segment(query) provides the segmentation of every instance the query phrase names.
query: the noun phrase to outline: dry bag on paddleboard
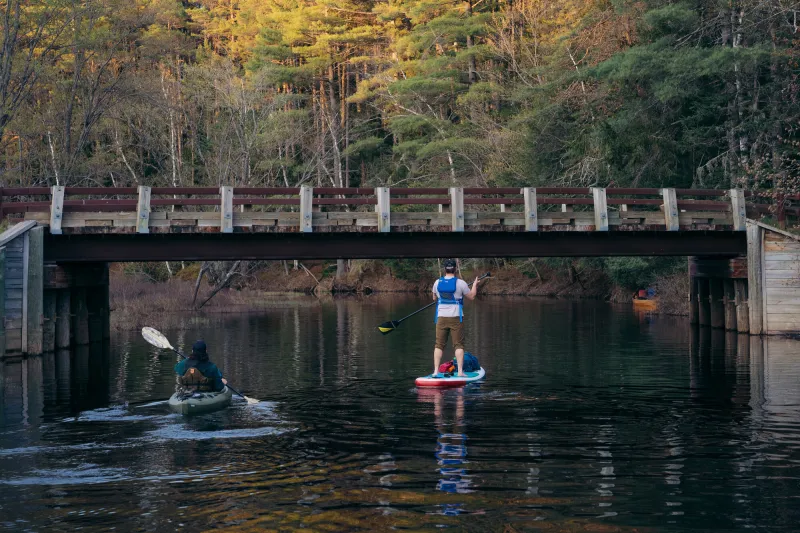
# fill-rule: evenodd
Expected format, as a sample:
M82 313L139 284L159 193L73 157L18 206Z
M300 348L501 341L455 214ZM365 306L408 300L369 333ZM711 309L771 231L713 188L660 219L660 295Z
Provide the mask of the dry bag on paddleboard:
M464 357L464 372L477 372L481 367L477 358L469 352L465 352ZM446 363L440 366L439 372L445 373L442 370L442 366L451 364L452 368L451 372L457 372L458 370L457 359L453 359L452 363Z

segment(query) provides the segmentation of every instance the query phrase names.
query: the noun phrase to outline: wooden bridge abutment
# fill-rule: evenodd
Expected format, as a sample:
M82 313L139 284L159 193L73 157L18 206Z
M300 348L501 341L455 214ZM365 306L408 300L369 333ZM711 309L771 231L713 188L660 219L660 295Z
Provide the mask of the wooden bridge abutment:
M695 256L689 258L690 289L689 293L690 309L690 321L696 325L755 335L768 334L800 334L800 237L780 229L758 222L747 220L747 255L728 258Z
M110 337L109 280L107 263L44 263L44 227L24 222L13 227L0 235L0 310L2 321L0 329L0 355L33 355L102 341Z

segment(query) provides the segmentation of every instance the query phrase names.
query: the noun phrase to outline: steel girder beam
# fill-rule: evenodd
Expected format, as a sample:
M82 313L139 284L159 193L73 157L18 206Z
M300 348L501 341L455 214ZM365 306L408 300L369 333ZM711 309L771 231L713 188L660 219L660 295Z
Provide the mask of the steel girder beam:
M471 257L561 257L606 256L734 256L746 253L746 232L722 231L631 231L587 232L501 232L333 233L275 233L195 234L189 233L136 235L131 234L45 235L45 261L69 262L102 261L257 260L297 259Z

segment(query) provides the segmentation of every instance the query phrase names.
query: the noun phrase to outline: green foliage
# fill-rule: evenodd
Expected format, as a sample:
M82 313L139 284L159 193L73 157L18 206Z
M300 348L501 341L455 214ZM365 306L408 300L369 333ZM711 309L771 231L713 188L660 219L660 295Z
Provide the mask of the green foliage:
M402 280L411 281L419 280L422 276L430 274L425 260L417 259L388 259L383 262L390 270L392 276Z
M0 71L1 138L5 185L152 185L323 186L426 185L724 187L743 185L770 191L794 192L798 187L800 88L796 82L798 55L793 26L781 23L788 12L778 0L751 3L575 0L494 2L418 0L240 0L229 2L180 2L176 0L91 0L76 2L20 2L20 33Z
M164 282L170 280L170 275L165 262L147 262L143 263L124 263L123 271L126 275L135 276L154 283L159 282Z
M606 271L614 283L631 290L646 288L660 278L676 273L681 269L686 269L686 258L639 257L614 257L603 260Z

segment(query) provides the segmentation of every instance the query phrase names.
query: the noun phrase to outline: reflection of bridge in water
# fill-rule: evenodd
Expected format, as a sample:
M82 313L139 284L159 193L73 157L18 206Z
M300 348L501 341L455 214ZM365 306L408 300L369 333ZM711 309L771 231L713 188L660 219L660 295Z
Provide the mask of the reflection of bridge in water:
M54 411L73 412L108 405L110 384L108 347L102 343L87 345L26 358L3 360L0 364L0 428L21 424L25 426L40 423L45 413Z

